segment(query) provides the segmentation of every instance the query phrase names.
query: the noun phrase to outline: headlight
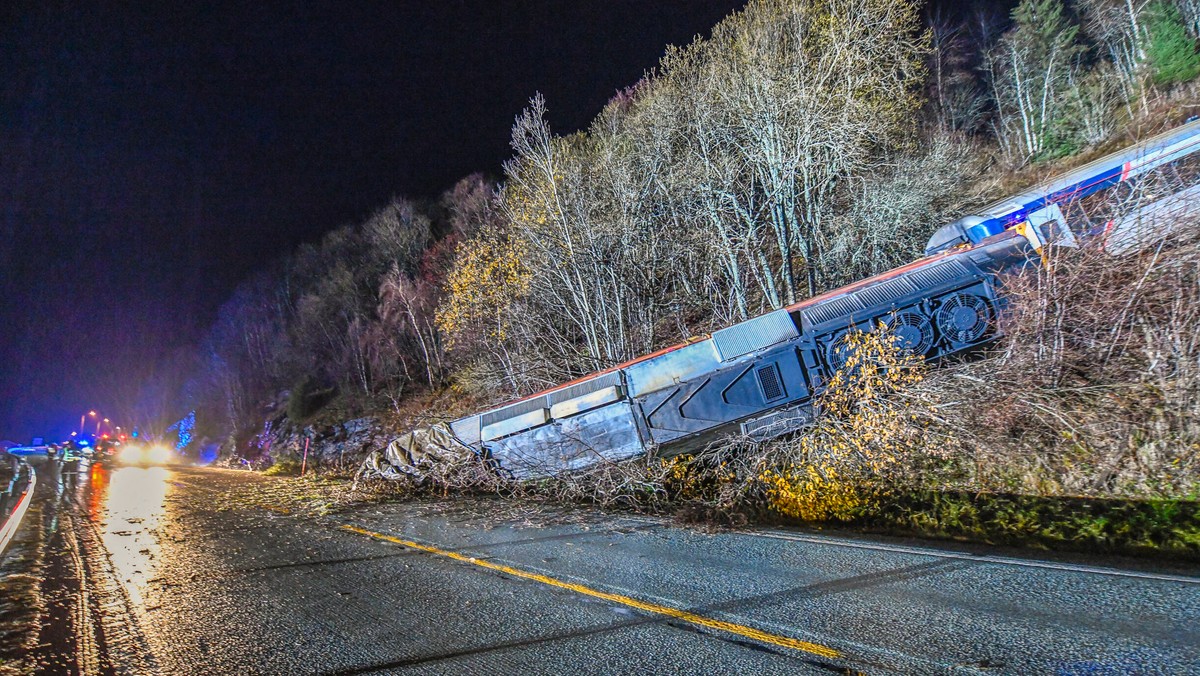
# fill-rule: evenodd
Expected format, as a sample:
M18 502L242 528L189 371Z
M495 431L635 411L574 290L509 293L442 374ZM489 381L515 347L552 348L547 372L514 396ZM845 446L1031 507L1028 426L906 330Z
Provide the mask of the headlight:
M161 445L156 445L148 448L144 454L145 462L152 464L165 464L171 461L172 457L172 453L170 449Z
M125 445L119 452L117 457L120 462L128 464L135 464L141 461L143 456L143 449L135 445Z

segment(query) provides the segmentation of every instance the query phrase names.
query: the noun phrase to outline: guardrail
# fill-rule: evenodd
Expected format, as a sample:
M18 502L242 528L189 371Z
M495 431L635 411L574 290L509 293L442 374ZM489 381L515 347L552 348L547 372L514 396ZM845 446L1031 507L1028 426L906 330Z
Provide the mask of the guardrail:
M20 466L28 472L28 481L21 495L18 499L15 506L0 529L0 555L2 555L19 528L31 501L36 485L36 473L31 465L22 460Z

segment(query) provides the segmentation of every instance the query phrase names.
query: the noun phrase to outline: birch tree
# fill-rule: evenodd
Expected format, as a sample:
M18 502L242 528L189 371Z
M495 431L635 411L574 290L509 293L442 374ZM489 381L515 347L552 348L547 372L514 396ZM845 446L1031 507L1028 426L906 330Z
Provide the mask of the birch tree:
M1003 36L987 58L987 67L997 106L997 136L1010 156L1023 161L1047 156L1064 149L1064 114L1070 81L1078 67L1077 59L1082 49L1077 41L1078 27L1069 21L1060 0L1022 0L1013 13L1015 26Z
M971 133L977 131L985 117L985 100L979 89L979 84L974 73L974 66L968 32L965 26L947 20L938 14L930 19L930 41L928 91L929 104L937 124L944 131Z
M836 218L837 226L827 254L826 267L834 272L833 284L846 284L877 274L914 260L922 255L927 236L934 227L960 216L959 205L971 203L970 184L979 175L983 165L978 147L949 133L935 133L923 142L891 157L887 166L879 167L871 174L855 178L847 206Z
M766 223L776 243L783 301L790 304L801 298L800 284L805 284L805 295L815 295L826 281L819 263L827 234L825 225L843 180L867 169L876 153L905 129L919 102L915 90L923 75L920 58L924 45L919 36L916 4L902 0L828 0L808 2L767 2L749 5L744 13L714 30L713 45L732 48L734 55L746 54L748 58L733 58L718 85L723 90L735 131L734 146L747 163L760 200L761 219Z
M1151 0L1076 0L1076 7L1083 20L1087 34L1098 44L1102 46L1113 66L1113 73L1122 85L1127 99L1132 99L1138 92L1141 66L1146 60L1146 34L1144 26L1144 12L1151 4Z
M818 292L825 283L820 261L827 234L826 221L835 207L844 178L865 170L909 124L920 100L916 93L923 76L921 57L926 44L918 29L917 5L907 0L759 0L717 25L710 40L669 55L663 63L664 78L677 80L679 90L694 92L686 142L690 161L698 167L697 202L722 245L728 273L737 288L746 288L746 276L753 276L769 304L777 308Z
M538 95L514 126L513 145L516 156L505 165L506 183L498 201L517 237L527 245L527 264L530 268L528 301L539 309L524 319L527 326L539 326L540 343L551 350L558 363L573 364L584 370L604 369L656 346L656 325L669 306L677 277L670 272L677 251L672 250L673 231L654 208L655 178L662 173L666 159L644 147L628 124L632 118L618 96L597 119L587 133L557 138L545 122L545 101Z
M614 97L585 132L558 137L548 128L545 99L537 95L514 123L511 158L495 203L506 233L498 241L483 233L461 246L439 321L455 342L471 333L489 335L487 348L517 390L524 391L624 361L658 347L813 295L841 277L827 268L834 229L859 175L887 167L920 107L925 44L913 0L754 0L715 28L711 37L668 52L658 71ZM493 284L515 294L493 299L463 281L514 267L519 284Z

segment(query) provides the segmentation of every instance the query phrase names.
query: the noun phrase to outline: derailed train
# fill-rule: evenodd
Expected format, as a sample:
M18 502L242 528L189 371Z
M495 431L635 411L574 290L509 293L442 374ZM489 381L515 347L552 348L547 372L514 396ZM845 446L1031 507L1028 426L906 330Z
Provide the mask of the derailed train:
M813 401L847 357L845 338L851 330L888 326L902 347L930 359L940 359L981 346L997 337L996 317L1003 304L999 274L1039 262L1044 245L1074 246L1097 239L1114 254L1131 250L1160 235L1186 212L1200 210L1200 122L1193 122L1106 157L940 228L930 239L924 259L718 331L704 339L678 345L486 411L450 422L438 435L444 443L461 444L516 478L543 476L658 451L675 452L704 445L731 433L762 440L802 429L814 419Z

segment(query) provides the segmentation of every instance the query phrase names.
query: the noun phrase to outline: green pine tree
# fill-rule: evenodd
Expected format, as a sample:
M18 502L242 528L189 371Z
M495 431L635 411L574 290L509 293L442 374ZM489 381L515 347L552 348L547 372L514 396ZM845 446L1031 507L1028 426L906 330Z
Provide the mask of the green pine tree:
M1195 42L1188 34L1179 11L1173 2L1158 0L1147 8L1146 35L1146 59L1150 69L1152 79L1156 84L1166 86L1191 80L1200 75L1200 57Z

